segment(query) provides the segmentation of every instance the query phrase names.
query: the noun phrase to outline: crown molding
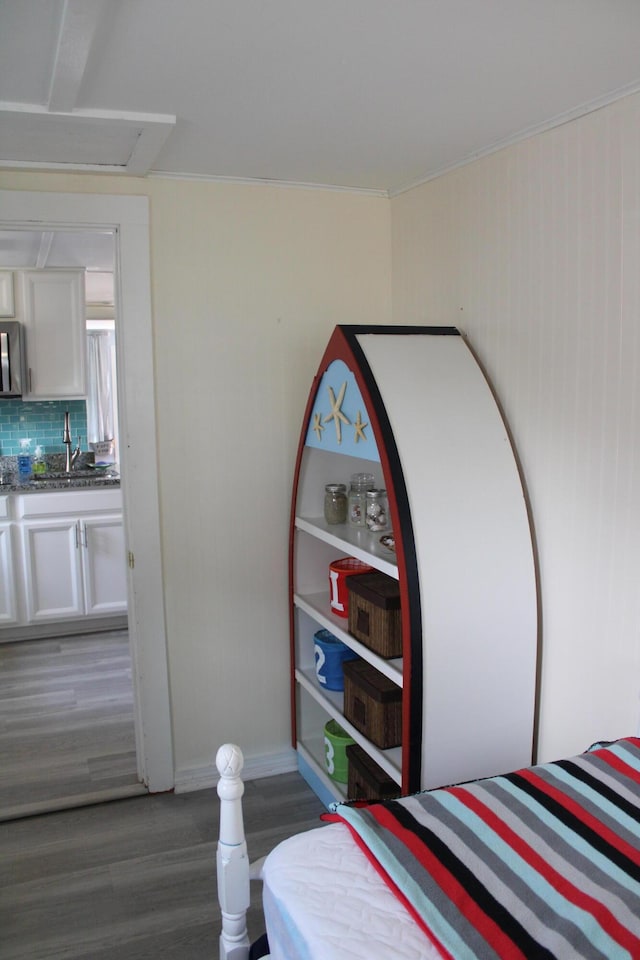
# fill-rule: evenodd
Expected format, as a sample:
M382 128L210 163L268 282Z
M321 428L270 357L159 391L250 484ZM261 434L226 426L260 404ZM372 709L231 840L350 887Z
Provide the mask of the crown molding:
M386 189L380 189L317 183L279 180L262 178L252 178L160 171L151 171L148 175L148 179L171 179L189 181L219 183L237 185L262 186L268 186L288 189L311 190L316 190L359 194L387 199L390 195Z
M422 185L506 148L579 119L628 97L640 93L640 81L632 85L616 90L605 96L588 102L537 125L530 126L509 137L497 141L482 150L474 151L458 161L433 169L422 177L402 186L388 191L388 195L391 199Z

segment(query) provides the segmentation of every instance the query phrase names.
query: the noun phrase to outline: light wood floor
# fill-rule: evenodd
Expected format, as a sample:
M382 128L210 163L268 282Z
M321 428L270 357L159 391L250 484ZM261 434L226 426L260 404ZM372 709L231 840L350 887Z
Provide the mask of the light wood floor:
M146 792L137 779L131 670L127 630L42 640L24 641L0 645L0 820Z
M217 960L220 915L216 897L215 856L218 828L218 799L214 789L187 794L150 795L0 824L0 955L3 960L81 960ZM244 816L250 859L262 857L283 838L319 824L322 806L297 773L293 773L246 783ZM252 906L248 916L251 941L263 933L260 884L252 884Z

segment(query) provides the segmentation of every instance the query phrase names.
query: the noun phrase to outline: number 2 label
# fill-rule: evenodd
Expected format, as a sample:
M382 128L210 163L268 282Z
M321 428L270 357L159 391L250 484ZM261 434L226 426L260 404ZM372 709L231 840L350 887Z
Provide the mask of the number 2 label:
M323 666L324 666L326 658L323 649L317 643L314 647L314 652L316 664L316 671L318 682L326 685L327 679L321 672Z

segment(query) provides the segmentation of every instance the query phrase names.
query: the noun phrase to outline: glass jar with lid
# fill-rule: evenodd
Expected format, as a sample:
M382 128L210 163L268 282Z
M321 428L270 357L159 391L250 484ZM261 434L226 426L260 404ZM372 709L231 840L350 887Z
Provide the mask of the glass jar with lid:
M338 483L325 484L324 510L324 514L327 524L338 524L346 522L347 516L347 500L346 485Z
M382 532L389 529L389 520L388 501L387 494L385 489L374 489L366 491L365 523L367 529L373 532Z
M373 474L363 473L356 473L351 476L350 488L348 498L348 515L349 523L354 526L365 527L365 522L366 492L375 488L375 478Z

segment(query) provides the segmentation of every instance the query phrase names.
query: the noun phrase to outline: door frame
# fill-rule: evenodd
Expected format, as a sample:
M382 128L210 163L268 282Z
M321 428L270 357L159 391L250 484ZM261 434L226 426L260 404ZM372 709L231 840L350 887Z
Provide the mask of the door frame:
M114 231L115 253L116 340L120 431L120 452L126 549L128 553L128 610L130 643L133 665L134 713L138 775L151 792L167 791L174 787L174 773L165 618L162 576L154 394L154 371L151 302L148 197L138 196L58 193L0 190L0 229L79 230L105 229Z

